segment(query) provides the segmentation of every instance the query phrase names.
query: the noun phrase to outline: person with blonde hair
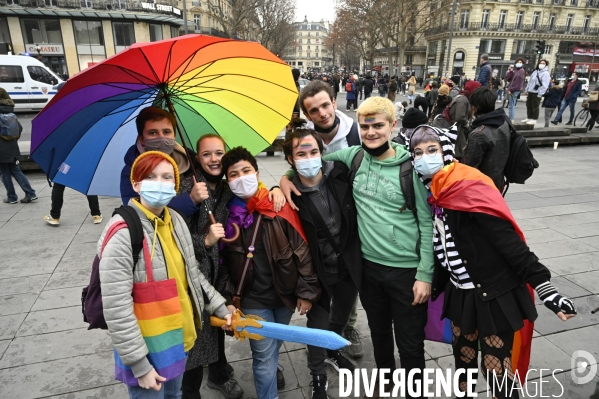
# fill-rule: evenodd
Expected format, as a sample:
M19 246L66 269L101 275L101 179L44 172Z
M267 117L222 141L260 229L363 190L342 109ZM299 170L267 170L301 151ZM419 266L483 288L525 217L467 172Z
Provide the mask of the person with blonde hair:
M427 302L430 295L434 263L432 240L433 232L426 192L411 164L410 155L405 146L390 141L390 135L396 124L395 109L392 102L382 97L371 97L363 102L357 110L357 114L363 147L354 146L323 156L324 161L341 161L351 170L353 192L358 218L358 229L363 257L363 270L360 298L367 315L377 368L396 370L393 346L393 331L395 331L395 342L398 348L401 366L407 375L411 370L421 370L425 367L424 354L424 330L427 320ZM378 381L374 392L379 392Z
M408 81L408 92L409 104L412 104L414 99L414 95L416 90L416 85L417 83L414 75L412 75Z

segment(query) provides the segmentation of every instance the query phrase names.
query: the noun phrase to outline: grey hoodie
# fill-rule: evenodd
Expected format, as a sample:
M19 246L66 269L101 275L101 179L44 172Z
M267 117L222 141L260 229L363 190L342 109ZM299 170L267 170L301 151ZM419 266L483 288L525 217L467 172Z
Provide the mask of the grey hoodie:
M328 177L334 167L334 162L322 160L322 167L323 177L319 185L311 187L307 187L302 185L299 175L296 173L293 182L298 190L303 194L308 196L324 221L338 247L340 244L340 231L342 215L337 202L334 197L328 184ZM319 247L322 257L325 272L330 273L337 273L338 257L336 252L324 233L318 228L317 230Z

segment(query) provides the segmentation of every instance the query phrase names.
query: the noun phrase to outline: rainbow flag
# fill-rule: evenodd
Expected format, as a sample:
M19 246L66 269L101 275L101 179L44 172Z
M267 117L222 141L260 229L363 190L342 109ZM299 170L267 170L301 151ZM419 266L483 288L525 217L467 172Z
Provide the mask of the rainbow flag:
M430 186L433 202L438 206L448 209L459 211L484 213L510 221L516 231L525 243L525 237L512 215L505 201L491 179L476 169L454 161L452 164L446 166L434 176ZM512 363L513 371L517 370L519 376L526 375L529 365L534 324L525 319L523 328L515 332L512 350ZM429 319L425 330L427 339L439 342L451 343L452 339L450 321L446 319L440 320L443 303L444 293L434 302L429 301ZM529 293L534 302L534 291L528 286Z
M143 337L149 351L147 358L158 374L170 381L185 372L186 354L184 350L182 313L175 279L171 279L159 281L153 281L152 265L145 240L144 241L144 255L146 266L147 283L134 283L133 289L134 311ZM138 381L129 367L123 364L116 350L114 350L115 364L115 378L129 386L138 386Z

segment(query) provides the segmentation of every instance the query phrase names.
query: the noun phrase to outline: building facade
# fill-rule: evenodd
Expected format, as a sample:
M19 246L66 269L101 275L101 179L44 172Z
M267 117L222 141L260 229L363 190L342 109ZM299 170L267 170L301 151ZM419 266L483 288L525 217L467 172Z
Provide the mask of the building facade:
M290 47L290 52L282 57L291 67L299 69L301 73L332 71L334 67L332 51L328 50L325 44L325 39L327 38L330 27L329 23L324 21L316 22L309 22L306 17L303 22L296 23L297 35L296 43Z
M596 81L599 70L599 50L597 50L599 30L599 0L463 0L455 16L451 48L448 47L451 28L449 21L450 14L445 10L433 10L439 14L438 24L430 27L426 32L427 47L426 71L435 75L451 75L463 73L469 78L474 78L478 75L480 55L484 53L488 54L492 67L500 76L504 76L509 66L518 58L524 58L527 74L533 71L541 57L548 60L550 72L557 78L563 77L575 71ZM536 53L537 41L545 41L545 47L541 56Z
M9 52L13 54L26 53L39 59L55 72L65 77L70 76L109 57L135 43L156 41L178 36L180 27L183 23L181 10L171 4L147 3L121 0L0 0L0 53L5 54Z

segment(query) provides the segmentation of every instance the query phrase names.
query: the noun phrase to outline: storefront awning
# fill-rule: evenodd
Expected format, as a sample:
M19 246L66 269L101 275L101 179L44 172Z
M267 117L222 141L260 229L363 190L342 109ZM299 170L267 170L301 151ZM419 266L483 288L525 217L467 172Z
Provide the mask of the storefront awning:
M85 11L77 10L51 9L17 8L0 7L0 15L18 17L33 17L72 18L78 19L83 18L129 20L138 20L146 22L151 21L182 26L184 25L184 20L170 15L139 12L135 13L131 12L121 12L86 10Z
M579 62L574 62L570 65L569 70L570 73L574 72L579 73L595 73L599 72L599 57L597 57L597 63Z

